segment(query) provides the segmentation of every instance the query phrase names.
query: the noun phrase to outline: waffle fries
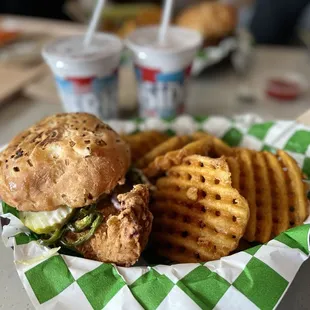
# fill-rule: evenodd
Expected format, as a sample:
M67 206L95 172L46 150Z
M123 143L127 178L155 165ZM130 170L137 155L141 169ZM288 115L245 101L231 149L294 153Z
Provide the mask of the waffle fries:
M249 210L247 202L231 184L231 179L228 166L224 158L214 159L197 155L192 155L184 159L180 165L173 167L167 171L167 176L159 179L156 184L157 189L151 209L154 215L154 227L152 237L157 252L161 255L177 262L197 262L217 259L228 254L237 247L240 239L243 235L249 218Z
M144 174L151 179L155 189L151 206L154 217L154 223L151 238L152 247L159 255L176 262L187 263L214 260L241 249L240 239L246 247L253 241L264 243L291 227L302 224L307 216L307 207L306 188L301 170L290 156L282 150L275 154L267 152L260 152L243 148L231 148L218 138L203 132L196 132L191 135L177 136L170 138L156 131L149 131L123 137L131 146L135 166L143 170Z
M265 159L263 153L259 152L253 152L252 157L254 173L255 184L256 222L256 228L255 237L256 241L263 243L267 242L271 239L272 223L272 205L271 186L269 178L268 171Z
M283 151L279 150L277 154L279 157L279 161L285 174L286 185L288 194L289 214L289 223L290 227L302 224L308 214L307 209L307 199L305 193L306 185L302 182L303 176L302 172L298 166L295 160Z
M169 138L168 137L167 135L162 133L161 132L152 130L153 131L146 131L140 132L136 134L130 135L121 135L122 139L126 141L130 146L131 150L132 161L135 162L141 158L159 144L160 144Z
M240 174L240 193L247 199L250 209L250 218L244 238L250 242L255 241L265 243L282 232L296 225L301 225L307 216L307 202L305 186L302 180L303 178L302 172L294 160L288 154L283 151L278 151L277 155L266 152L258 152L245 149L238 149L236 152L236 158L239 163L239 171L230 164L233 180L237 178L236 174ZM236 189L237 185L233 183Z
M196 154L201 155L207 155L211 147L211 141L210 137L207 137L190 143L186 145L182 148L178 150L167 152L166 154L156 157L148 166L148 167L143 170L144 174L148 177L153 177L157 175L161 172L169 169L175 165L179 165L185 157Z
M192 138L189 136L175 136L177 137L173 137L158 145L150 151L144 155L141 159L137 161L136 166L139 168L144 168L149 165L152 161L156 159L156 157L166 154L168 152L181 148L185 145L192 141Z
M233 187L239 191L240 191L240 167L239 163L237 159L233 157L227 157L226 160L229 167L230 173L231 171L232 183Z
M231 148L222 141L217 138L201 132L195 132L190 138L184 145L183 147L165 153L159 156L153 157L153 159L143 171L147 177L154 177L158 175L162 172L172 167L172 166L180 164L183 159L187 156L192 155L205 155L213 158L217 158L223 155L231 155L233 152L232 148ZM160 144L157 149L160 149L161 145ZM165 143L164 142L162 145L163 147Z
M240 168L240 192L247 200L249 205L250 211L250 216L248 225L246 231L244 238L250 242L255 240L256 224L256 198L255 183L254 172L252 167L251 150L243 149L239 151L238 157Z
M285 179L285 175L283 170L279 162L276 157L272 154L264 151L264 155L266 162L270 182L272 185L271 189L272 203L272 216L273 220L272 235L275 236L286 230L289 226L288 211L288 202L287 198L288 196ZM277 207L280 206L280 208Z

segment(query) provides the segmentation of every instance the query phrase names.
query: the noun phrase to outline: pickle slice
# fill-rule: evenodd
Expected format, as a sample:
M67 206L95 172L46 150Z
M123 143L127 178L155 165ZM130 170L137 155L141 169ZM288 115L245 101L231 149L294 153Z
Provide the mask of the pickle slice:
M62 227L68 220L73 214L75 210L66 206L64 206L52 211L48 211L32 212L28 211L24 212L20 212L20 218L23 223L27 227L32 231L38 234L46 234L54 231Z

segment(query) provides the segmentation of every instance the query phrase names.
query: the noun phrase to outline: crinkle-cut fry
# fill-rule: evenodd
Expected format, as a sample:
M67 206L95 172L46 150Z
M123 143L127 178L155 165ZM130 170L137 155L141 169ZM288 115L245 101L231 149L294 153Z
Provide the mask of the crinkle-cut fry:
M169 138L169 136L161 132L153 130L148 130L150 131L145 131L139 132L135 134L129 135L121 135L122 139L126 141L130 146L131 149L132 161L135 162L146 154L159 144L165 141Z
M179 149L180 148L192 141L192 137L184 135L186 136L176 136L169 139L158 145L149 152L144 155L141 159L137 161L136 166L141 169L146 167L157 157L167 153L167 152Z
M240 168L240 193L247 199L250 209L250 218L245 235L245 239L251 242L256 241L264 243L291 227L302 224L308 215L308 209L305 185L303 181L303 173L293 158L283 151L278 151L277 155L267 152L258 152L240 148L235 148L235 155L239 162ZM238 174L238 170L235 164L231 163L232 159L227 159L232 175L234 181L234 175Z
M262 152L252 152L252 160L254 173L256 196L256 229L255 240L259 242L264 243L268 242L271 238L272 226L272 205L271 188L266 161Z
M199 140L203 138L211 137L211 135L206 132L198 131L195 132L191 135L194 140Z
M301 170L298 166L296 162L290 155L280 149L277 153L280 162L284 171L287 189L288 193L289 213L289 221L290 227L301 225L305 220L308 214L308 206L307 197L305 193L305 189L303 181L303 174Z
M178 150L168 152L165 154L157 157L143 170L144 174L148 177L153 177L157 175L162 171L166 171L172 167L172 166L179 165L185 157L196 154L201 155L207 155L212 143L211 137L207 137L196 141L194 141L186 145L182 148Z
M233 157L227 157L226 160L229 167L229 169L231 173L232 182L232 186L239 191L240 189L240 167L239 163L237 159Z
M173 200L171 196L171 200L165 200L169 192L165 191L160 195L156 196L156 208L153 209L153 215L160 217L165 213L168 217L175 218L177 214L184 223L190 223L194 222L198 223L202 223L202 213L205 213L207 209L210 212L207 218L208 222L208 226L205 226L205 228L211 230L215 231L215 230L219 233L223 233L224 235L229 237L235 235L236 233L242 235L244 231L242 226L239 227L235 225L233 226L228 226L226 217L220 217L215 213L219 208L223 208L223 213L227 214L231 214L231 208L228 204L224 205L219 202L216 205L209 199L202 204L198 203L194 203L191 201L185 203L184 200ZM239 210L233 210L236 217L242 217L244 213L243 209ZM191 207L191 213L189 216L188 208L189 204Z
M264 155L268 172L271 192L272 202L272 222L273 220L272 229L272 237L277 235L289 228L288 207L288 193L285 180L285 175L280 163L277 158L274 154L267 152L263 152Z
M185 230L186 231L190 231L192 234L192 236L188 236L187 241L192 240L195 244L194 244L197 248L197 241L194 237L200 235L200 238L198 240L198 244L202 244L207 241L211 243L219 245L219 251L223 249L230 248L231 246L231 236L223 234L219 240L218 238L218 233L213 229L206 227L202 230L198 225L193 225L190 223L181 223L181 225L173 219L164 216L161 220L162 227L169 227L173 230L173 234L176 233L178 234ZM155 229L160 231L160 226Z
M250 216L246 231L244 238L248 241L251 242L255 240L256 228L256 199L255 184L254 173L252 163L252 151L245 149L241 149L236 150L237 157L239 162L241 172L240 175L240 194L245 197L248 202L250 210Z
M208 156L215 157L220 157L224 155L226 156L230 156L233 155L233 149L224 142L218 138L216 137L212 137L213 141L213 147L211 148L213 152Z
M145 175L150 178L156 176L162 172L167 170L172 166L180 164L183 158L190 155L204 155L209 157L216 158L220 157L223 155L230 155L233 153L233 149L228 146L224 142L217 138L201 132L197 132L192 135L192 137L195 141L191 142L180 149L172 151L157 157L151 162L149 164L144 170Z
M288 229L289 225L288 207L288 194L286 186L285 177L284 172L277 158L274 154L265 151L263 152L266 162L269 176L272 201L272 219L273 223L272 230L272 237L276 236Z
M154 227L152 235L152 241L156 250L159 254L177 262L197 262L217 259L228 254L237 247L240 239L245 231L249 216L249 208L247 202L231 184L231 178L227 163L224 158L214 159L198 155L192 155L183 159L182 163L169 169L166 176L158 179L156 184L157 190L150 208L154 215Z
M212 141L211 147L210 147L208 155L209 157L216 158L220 157L224 155L229 156L233 155L234 151L233 148L232 148L223 141L218 138L207 133L201 132L196 132L192 134L192 137L196 140L209 137Z
M196 263L202 261L209 261L218 259L220 257L226 256L227 251L221 248L216 252L217 248L215 248L213 252L200 241L199 253L197 250L197 241L191 240L186 241L186 245L183 240L175 234L168 234L165 232L156 232L156 230L153 234L154 240L153 244L156 246L156 250L158 254L171 260L176 262L185 263ZM180 228L179 232L182 234L182 230Z

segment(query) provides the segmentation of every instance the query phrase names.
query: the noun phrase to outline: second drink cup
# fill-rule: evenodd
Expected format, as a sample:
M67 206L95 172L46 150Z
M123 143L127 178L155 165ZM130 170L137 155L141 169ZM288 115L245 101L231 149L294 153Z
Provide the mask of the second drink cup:
M132 51L134 58L135 71L138 84L138 96L140 116L145 117L173 117L184 112L186 97L188 79L190 75L192 63L198 50L202 43L202 37L198 32L188 29L173 26L169 27L166 37L165 43L158 43L158 26L151 26L138 29L129 35L125 42L126 46Z

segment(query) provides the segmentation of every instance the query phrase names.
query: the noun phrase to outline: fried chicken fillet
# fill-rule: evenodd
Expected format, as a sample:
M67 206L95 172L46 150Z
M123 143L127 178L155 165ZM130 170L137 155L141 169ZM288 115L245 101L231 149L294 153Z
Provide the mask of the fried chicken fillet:
M153 217L148 208L149 198L149 191L147 185L136 185L130 192L117 195L119 206L115 206L112 202L102 201L99 205L99 211L104 215L104 221L96 231L92 238L77 248L80 253L86 258L92 259L105 262L110 262L125 266L131 266L138 260L148 241L148 238L151 231ZM73 241L79 238L79 234L75 234L70 232L67 237L69 240Z

